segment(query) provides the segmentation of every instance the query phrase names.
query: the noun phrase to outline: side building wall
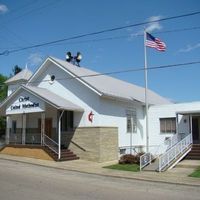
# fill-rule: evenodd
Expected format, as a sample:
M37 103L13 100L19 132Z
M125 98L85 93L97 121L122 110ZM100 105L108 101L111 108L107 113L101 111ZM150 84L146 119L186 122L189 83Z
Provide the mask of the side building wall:
M176 133L161 133L160 130L160 119L163 118L176 118L176 113L181 113L186 112L190 113L200 111L200 102L193 102L189 103L184 103L172 104L155 106L151 106L149 109L149 135L150 151L154 151L157 149L158 151L162 151L164 149L160 149L161 146L165 146L166 144L165 142L167 138L171 137ZM190 125L189 114L180 115L182 114L178 115L178 119L177 124L176 131L183 136L189 134L190 130Z
M145 144L145 119L144 108L142 104L138 102L133 101L132 103L128 102L119 101L108 99L104 99L102 98L100 102L100 123L104 126L111 126L118 127L119 133L119 147L125 147L130 146L131 142L133 146L144 146ZM127 132L127 112L128 110L132 110L136 111L136 131L132 133L132 143L131 140L131 134Z

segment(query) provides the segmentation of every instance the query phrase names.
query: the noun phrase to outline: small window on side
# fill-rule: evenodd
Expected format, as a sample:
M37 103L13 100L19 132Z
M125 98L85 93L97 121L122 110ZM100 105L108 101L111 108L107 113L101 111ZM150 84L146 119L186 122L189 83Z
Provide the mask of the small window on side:
M175 133L176 131L176 118L160 118L160 132L163 133Z

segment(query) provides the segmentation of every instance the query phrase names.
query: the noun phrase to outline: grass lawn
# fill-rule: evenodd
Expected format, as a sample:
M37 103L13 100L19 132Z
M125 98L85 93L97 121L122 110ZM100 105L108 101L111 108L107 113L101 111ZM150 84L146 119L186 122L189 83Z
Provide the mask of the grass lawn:
M140 169L139 170L139 165L135 164L115 164L113 165L102 167L105 168L119 170L130 171L134 172L138 172Z
M188 176L193 177L200 178L200 167L198 167L193 173Z

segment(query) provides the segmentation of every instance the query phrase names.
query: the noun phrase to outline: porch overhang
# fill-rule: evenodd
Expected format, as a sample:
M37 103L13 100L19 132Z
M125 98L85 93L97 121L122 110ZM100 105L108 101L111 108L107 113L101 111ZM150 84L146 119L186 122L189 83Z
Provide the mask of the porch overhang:
M199 114L200 114L200 110L189 110L187 111L177 111L176 114L186 115Z
M37 112L43 112L45 111L45 107L44 105L45 103L59 110L66 110L80 112L84 112L84 109L81 107L48 90L48 89L30 86L21 85L21 87L14 92L9 96L7 98L0 106L0 116L5 116L9 114L15 114ZM33 101L36 100L36 102ZM25 96L23 95L26 94ZM28 97L30 96L31 98ZM23 102L25 101L26 103ZM10 107L11 109L8 108Z

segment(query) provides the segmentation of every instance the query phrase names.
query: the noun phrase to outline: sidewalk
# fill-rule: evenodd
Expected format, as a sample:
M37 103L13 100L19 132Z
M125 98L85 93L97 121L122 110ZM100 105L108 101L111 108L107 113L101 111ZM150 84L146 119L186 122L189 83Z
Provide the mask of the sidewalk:
M107 166L115 163L118 161L112 162L99 163L81 160L68 161L64 162L59 162L29 158L25 157L20 157L3 154L0 154L0 159L9 160L41 166L48 167L65 170L75 171L79 172L99 175L120 178L133 179L138 180L142 180L154 182L160 182L164 183L177 184L193 186L200 186L200 179L196 178L188 177L189 174L193 172L194 168L200 165L200 161L184 161L175 168L169 171L163 172L164 173L150 172L143 171L141 172L132 172L116 170L102 168L103 166Z

